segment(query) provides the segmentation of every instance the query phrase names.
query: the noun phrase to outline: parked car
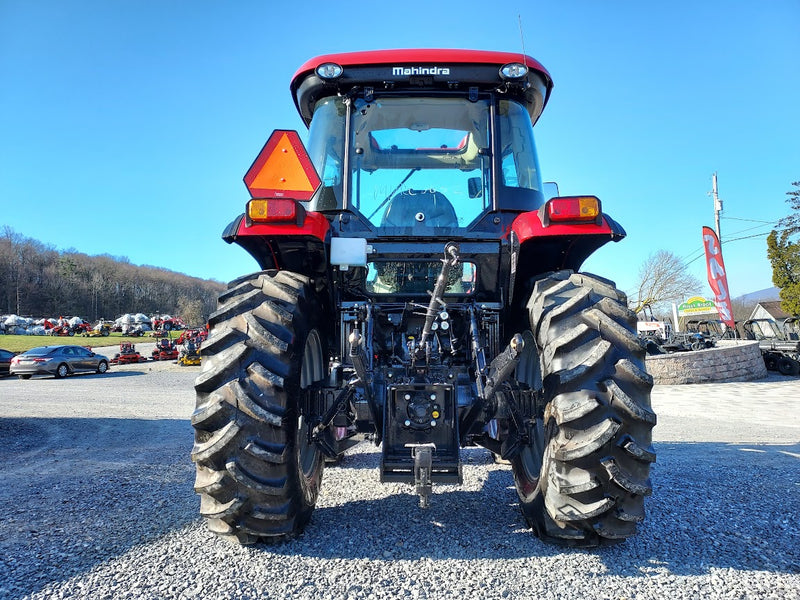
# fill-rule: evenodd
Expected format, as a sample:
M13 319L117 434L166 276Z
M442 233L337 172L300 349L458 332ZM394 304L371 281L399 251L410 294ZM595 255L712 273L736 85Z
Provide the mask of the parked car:
M15 355L15 353L6 350L0 349L0 377L9 375L10 365L12 359Z
M109 361L105 356L95 353L87 348L75 345L58 345L54 346L45 346L34 348L12 358L10 368L10 373L26 380L33 375L53 374L56 378L63 378L70 374L81 372L88 372L105 373L109 367Z

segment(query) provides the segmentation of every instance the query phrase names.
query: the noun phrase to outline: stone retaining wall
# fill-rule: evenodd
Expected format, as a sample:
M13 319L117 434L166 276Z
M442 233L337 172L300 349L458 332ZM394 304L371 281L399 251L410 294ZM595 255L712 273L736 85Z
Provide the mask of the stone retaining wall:
M656 384L675 384L748 381L767 377L767 372L757 341L743 341L723 340L718 342L716 347L698 351L682 352L660 355L648 355L646 359L646 367Z

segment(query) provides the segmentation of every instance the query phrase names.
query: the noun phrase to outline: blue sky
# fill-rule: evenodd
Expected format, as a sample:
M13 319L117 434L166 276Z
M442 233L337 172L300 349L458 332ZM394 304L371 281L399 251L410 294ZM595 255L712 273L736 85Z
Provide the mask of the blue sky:
M711 175L717 171L724 208L721 238L733 296L772 286L764 236L732 240L769 231L769 224L787 214L786 194L800 177L800 0L676 2L664 3L565 1L349 3L317 2L105 1L0 0L0 225L59 248L128 257L132 263L156 265L200 277L228 281L257 267L247 253L220 240L222 229L242 211L248 195L241 178L274 128L295 129L305 134L287 89L292 75L305 60L318 54L385 48L444 47L520 51L520 19L526 52L541 61L555 79L553 96L535 130L544 179L559 182L561 194L596 194L605 210L627 229L627 239L604 247L585 263L585 269L614 279L624 291L634 290L640 266L649 254L665 248L690 261L701 253L701 225L713 225ZM705 283L705 264L701 258L691 263L691 271Z

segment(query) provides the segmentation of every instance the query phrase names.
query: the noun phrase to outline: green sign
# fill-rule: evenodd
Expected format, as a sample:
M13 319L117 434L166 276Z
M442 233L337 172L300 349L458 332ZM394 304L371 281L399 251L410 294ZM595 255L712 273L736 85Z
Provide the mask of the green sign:
M710 314L717 314L717 310L713 301L709 301L702 297L698 296L687 299L687 301L679 305L678 310L679 316L701 315Z

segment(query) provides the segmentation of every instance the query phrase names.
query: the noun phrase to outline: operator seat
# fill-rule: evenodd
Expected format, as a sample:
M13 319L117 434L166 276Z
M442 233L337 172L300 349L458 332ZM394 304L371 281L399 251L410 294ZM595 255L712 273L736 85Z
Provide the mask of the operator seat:
M381 223L382 227L458 227L458 220L453 206L443 194L434 190L406 190L395 195L388 204Z

